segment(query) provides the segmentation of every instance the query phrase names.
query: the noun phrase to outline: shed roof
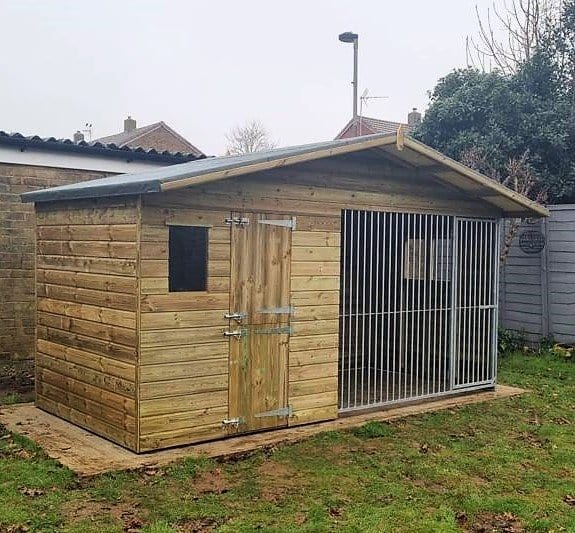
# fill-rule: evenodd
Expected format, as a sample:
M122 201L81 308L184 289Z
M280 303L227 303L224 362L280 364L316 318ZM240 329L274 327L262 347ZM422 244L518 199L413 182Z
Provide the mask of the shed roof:
M132 174L120 175L25 193L21 196L24 201L42 202L59 200L156 193L172 189L181 188L305 162L368 150L384 159L392 160L408 169L418 169L427 172L435 178L459 189L473 197L493 205L506 215L523 217L548 216L547 209L524 196L409 137L404 138L400 131L393 134L379 134L275 149L269 151L204 159Z

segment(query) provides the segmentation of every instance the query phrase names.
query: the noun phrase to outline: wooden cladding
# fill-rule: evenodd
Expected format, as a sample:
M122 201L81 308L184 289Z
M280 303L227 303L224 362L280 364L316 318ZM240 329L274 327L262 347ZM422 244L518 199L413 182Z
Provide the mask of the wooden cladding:
M138 279L138 208L135 200L101 201L96 202L58 203L37 206L37 352L36 361L37 405L129 448L137 451L137 404L136 365L138 354Z

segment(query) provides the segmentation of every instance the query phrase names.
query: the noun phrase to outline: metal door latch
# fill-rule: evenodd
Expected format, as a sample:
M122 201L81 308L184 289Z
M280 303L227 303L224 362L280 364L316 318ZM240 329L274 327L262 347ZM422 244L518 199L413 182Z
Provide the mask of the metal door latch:
M222 421L222 425L225 429L226 428L230 427L236 429L238 428L240 424L244 424L245 420L241 417L236 417L238 418L225 419Z
M247 318L247 314L242 312L229 312L224 315L225 320L226 319L231 319L235 320L239 323L241 323L243 319Z
M229 331L224 331L224 336L231 337L235 337L239 340L244 335L244 331L240 329L239 330Z
M249 224L249 218L241 217L232 217L228 218L224 219L225 224L232 225L241 226L239 227L244 226Z

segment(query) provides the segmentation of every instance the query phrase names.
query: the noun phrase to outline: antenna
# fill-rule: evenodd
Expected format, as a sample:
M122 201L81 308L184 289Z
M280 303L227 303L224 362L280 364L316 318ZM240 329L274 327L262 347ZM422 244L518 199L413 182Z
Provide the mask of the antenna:
M92 139L93 127L92 123L85 123L84 127L85 128L81 130L83 134L87 135L87 136L90 142Z
M362 133L362 126L363 106L368 106L368 101L375 99L386 99L390 97L386 96L369 96L369 88L365 88L360 98L360 102L359 125L359 131L358 133L361 137Z

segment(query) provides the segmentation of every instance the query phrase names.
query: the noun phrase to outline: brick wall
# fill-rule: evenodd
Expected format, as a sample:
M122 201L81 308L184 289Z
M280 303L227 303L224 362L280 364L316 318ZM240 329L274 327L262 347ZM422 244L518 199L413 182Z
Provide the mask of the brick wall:
M28 191L103 177L106 173L100 172L4 164L0 164L0 390L2 386L2 377L14 376L14 369L19 363L32 360L34 356L34 329L35 319L34 296L35 232L34 205L20 202L20 194Z

